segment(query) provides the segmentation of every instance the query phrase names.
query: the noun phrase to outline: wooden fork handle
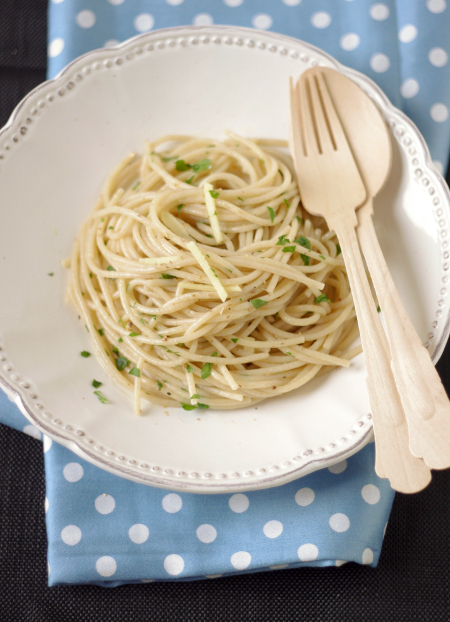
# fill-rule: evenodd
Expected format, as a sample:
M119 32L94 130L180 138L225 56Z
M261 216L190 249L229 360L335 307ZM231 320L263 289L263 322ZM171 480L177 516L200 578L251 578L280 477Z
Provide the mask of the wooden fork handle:
M430 470L421 459L413 456L409 450L407 427L401 400L395 382L390 364L390 352L382 326L378 316L365 271L354 227L354 213L348 219L341 213L338 218L327 218L330 229L334 230L338 236L348 274L357 316L367 372L367 387L372 413L376 444L376 471L382 477L387 477L395 490L407 493L419 492L428 484L431 478Z
M359 226L357 233L376 292L382 312L390 349L392 369L408 423L410 449L415 456L422 457L428 466L437 469L450 468L450 404L441 381L427 351L423 346L406 312L385 261L374 228L370 210L367 205L358 211Z

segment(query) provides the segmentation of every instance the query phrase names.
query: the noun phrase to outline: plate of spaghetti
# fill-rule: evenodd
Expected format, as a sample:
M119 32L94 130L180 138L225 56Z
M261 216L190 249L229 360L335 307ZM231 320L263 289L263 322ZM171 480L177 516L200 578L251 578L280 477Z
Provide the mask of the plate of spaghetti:
M103 469L139 482L170 489L204 493L243 491L278 485L343 460L371 440L372 426L354 306L338 239L323 220L309 215L302 205L286 140L289 128L288 80L317 62L341 70L370 94L393 130L393 171L375 206L377 233L405 306L435 361L440 357L448 335L448 301L445 295L449 194L417 130L368 78L344 67L318 49L288 37L232 27L188 27L143 34L115 48L93 51L70 64L55 80L44 83L23 100L0 135L1 232L0 385L38 429Z

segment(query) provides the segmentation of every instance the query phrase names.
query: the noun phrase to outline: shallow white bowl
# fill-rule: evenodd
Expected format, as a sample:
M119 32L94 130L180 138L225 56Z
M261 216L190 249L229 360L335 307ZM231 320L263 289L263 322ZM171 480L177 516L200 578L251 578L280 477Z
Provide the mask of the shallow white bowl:
M449 199L448 188L432 164L424 141L413 125L366 76L345 68L320 50L292 38L235 27L191 27L159 31L137 37L116 48L97 50L71 63L57 78L38 87L23 100L0 135L0 290L0 384L30 421L43 432L101 468L130 479L160 487L193 492L229 492L276 486L330 465L354 453L370 440L372 428L365 385L365 370L362 355L355 360L349 370L343 369L314 381L298 391L251 408L230 412L189 412L146 405L143 418L133 417L131 399L113 386L94 358L82 359L79 352L90 347L88 335L72 310L63 304L67 275L60 262L68 256L79 226L92 207L108 172L129 150L141 150L144 140L168 133L183 133L220 138L225 128L244 135L287 138L289 121L288 80L316 63L336 68L352 78L371 96L392 128L394 155L392 175L375 203L376 225L382 247L405 305L419 334L437 361L449 334L449 303L447 295ZM100 380L111 403L105 407L93 396L92 378Z

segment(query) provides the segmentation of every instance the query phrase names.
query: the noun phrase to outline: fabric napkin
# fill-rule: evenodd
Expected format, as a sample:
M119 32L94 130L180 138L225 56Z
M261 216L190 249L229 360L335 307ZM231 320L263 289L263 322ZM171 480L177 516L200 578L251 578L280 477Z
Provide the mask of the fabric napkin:
M374 446L372 442L350 459L286 485L269 490L230 495L200 495L170 492L132 483L98 469L49 439L44 437L45 465L47 482L46 515L48 539L49 584L86 583L108 586L158 580L184 580L301 566L339 566L347 560L376 566L394 494L387 481L379 479L374 472ZM380 85L393 102L415 121L427 141L436 166L443 172L448 160L450 88L449 41L450 11L445 0L311 0L118 0L51 0L49 4L49 78L57 74L70 60L92 49L113 44L150 29L190 24L231 24L270 30L303 39L324 49L343 63L366 73ZM3 393L0 397L0 421L41 439L41 433L21 415Z

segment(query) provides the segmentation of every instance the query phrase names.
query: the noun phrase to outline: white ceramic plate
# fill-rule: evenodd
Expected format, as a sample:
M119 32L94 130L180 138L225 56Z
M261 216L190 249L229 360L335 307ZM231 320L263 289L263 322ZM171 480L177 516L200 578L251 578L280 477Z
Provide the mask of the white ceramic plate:
M320 50L292 38L245 29L226 27L191 27L161 31L139 36L114 49L103 49L86 55L70 64L56 79L42 84L24 99L0 134L0 337L0 383L30 421L41 430L92 463L126 478L160 487L195 492L228 492L276 486L334 463L354 453L370 439L372 429L366 392L364 360L360 355L351 366L314 381L298 391L251 408L230 412L190 412L147 405L142 418L132 416L131 398L114 387L94 358L83 359L79 352L90 347L88 335L71 308L63 304L67 275L60 262L68 256L79 226L92 207L108 172L128 151L141 148L145 139L168 133L183 133L220 138L225 128L244 135L287 138L289 121L288 80L316 63L334 67L351 77L374 99L393 130L394 166L388 183L376 201L376 226L388 263L412 321L436 361L448 337L449 302L447 297L449 198L447 187L431 162L425 143L412 123L396 109L367 77L343 67ZM93 396L92 378L100 380L111 403L105 407Z

